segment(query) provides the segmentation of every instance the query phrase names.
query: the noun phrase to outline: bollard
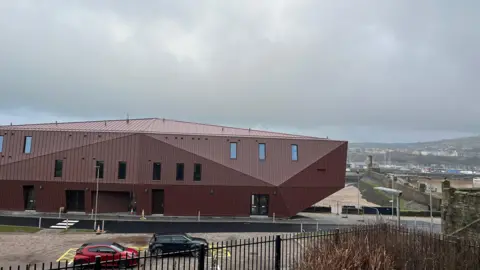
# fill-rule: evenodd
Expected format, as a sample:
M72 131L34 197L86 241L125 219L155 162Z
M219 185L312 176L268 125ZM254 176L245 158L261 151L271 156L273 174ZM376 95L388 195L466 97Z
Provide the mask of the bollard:
M38 229L39 228L41 228L42 218L43 217L39 217Z
M98 256L95 257L95 261L94 270L101 270L101 256L96 255Z
M198 261L198 270L204 270L205 268L205 261L206 251L208 247L206 245L202 245L198 248L200 248L199 252Z
M200 211L198 211L197 221L200 222Z
M106 221L102 220L102 232L105 232L105 228L104 227L105 222Z
M275 213L273 213L273 223L275 223Z

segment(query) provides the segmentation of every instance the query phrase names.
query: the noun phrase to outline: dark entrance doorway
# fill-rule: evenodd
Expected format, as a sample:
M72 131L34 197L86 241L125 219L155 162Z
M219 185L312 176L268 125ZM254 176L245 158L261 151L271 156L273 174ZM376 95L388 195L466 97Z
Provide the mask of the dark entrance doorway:
M66 211L75 212L85 212L85 192L82 190L67 190L66 193Z
M27 210L36 210L35 187L34 189L34 186L23 186L24 204L24 209Z
M269 195L261 194L252 194L251 199L251 215L268 215L269 197Z
M156 190L152 190L152 214L164 214L164 191L163 189L160 189Z

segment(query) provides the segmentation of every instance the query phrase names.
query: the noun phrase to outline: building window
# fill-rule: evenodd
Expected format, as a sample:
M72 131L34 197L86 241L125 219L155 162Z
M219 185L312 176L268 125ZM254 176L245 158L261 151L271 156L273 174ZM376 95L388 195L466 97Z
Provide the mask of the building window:
M161 180L161 164L162 163L157 162L153 163L153 175L152 179L155 180Z
M299 160L298 159L298 145L294 144L292 144L291 147L292 160L295 161Z
M55 166L54 173L54 177L62 177L63 167L63 160L55 160Z
M118 167L118 179L122 180L126 179L126 173L127 165L125 161L120 161Z
M197 163L195 164L194 165L194 181L201 181L202 165L203 164L199 164Z
M258 147L259 153L259 159L261 160L265 160L266 158L266 147L265 143L259 143Z
M231 142L230 145L230 159L237 159L237 143L235 142Z
M96 161L96 169L95 174L96 172L96 177L99 179L103 179L104 177L104 161Z
M31 153L31 151L32 137L30 136L25 136L24 141L24 153Z
M0 154L3 150L3 136L0 136Z
M176 180L180 181L184 180L184 164L182 163L177 163L176 166Z

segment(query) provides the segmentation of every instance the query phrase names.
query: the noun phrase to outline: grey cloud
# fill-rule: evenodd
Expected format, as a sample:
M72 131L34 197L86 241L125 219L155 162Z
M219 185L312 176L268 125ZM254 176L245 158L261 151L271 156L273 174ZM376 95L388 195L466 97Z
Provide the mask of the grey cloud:
M463 132L480 132L476 117L480 114L478 83L480 3L473 1L331 1L142 1L142 5L128 1L9 1L0 5L0 113L20 108L52 114L86 118L115 117L129 113L134 116L155 116L189 120L249 125L265 124L303 129L316 129L322 126L377 126L386 128L449 130Z

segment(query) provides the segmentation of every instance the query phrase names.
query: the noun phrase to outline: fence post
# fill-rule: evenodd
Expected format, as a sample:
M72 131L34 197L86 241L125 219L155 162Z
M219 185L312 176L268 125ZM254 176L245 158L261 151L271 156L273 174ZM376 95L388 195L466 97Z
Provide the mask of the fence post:
M205 251L207 247L206 245L201 245L199 252L198 259L198 270L205 270L205 255L206 257Z
M275 261L274 266L275 264L275 270L280 270L281 268L281 239L280 235L277 235L275 241Z
M335 243L338 244L339 244L340 240L339 238L340 236L340 230L341 229L337 228L335 230Z
M96 256L95 259L95 261L94 270L101 270L101 258L100 256Z

